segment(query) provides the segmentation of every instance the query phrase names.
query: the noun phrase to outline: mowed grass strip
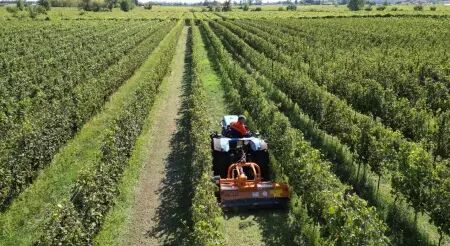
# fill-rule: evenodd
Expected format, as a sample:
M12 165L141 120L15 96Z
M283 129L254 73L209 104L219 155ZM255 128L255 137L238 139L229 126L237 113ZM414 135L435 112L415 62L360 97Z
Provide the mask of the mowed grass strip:
M115 204L111 209L106 218L101 230L94 240L94 245L126 245L132 220L133 204L135 200L135 190L143 167L153 157L151 145L153 141L158 141L155 126L156 117L160 115L164 105L170 95L169 92L169 78L172 71L169 71L160 86L158 90L159 91L154 103L151 107L150 111L142 131L135 144L135 146L119 186L119 195L116 200ZM171 68L172 70L175 62L172 61ZM183 42L180 37L177 42ZM174 59L179 58L175 56Z
M281 244L288 244L287 238L284 234L283 230L287 231L287 219L288 213L284 211L274 210L252 210L248 211L242 211L234 213L225 213L220 223L223 225L224 245L235 245L246 244L250 245ZM229 114L239 114L243 112L233 112L225 99L225 94L220 77L216 72L208 54L208 49L211 45L204 33L200 32L199 27L194 25L193 27L193 34L197 33L201 36L200 40L194 38L195 52L197 52L197 76L199 77L205 97L207 117L210 123L209 127L209 131L220 130L219 123L223 116ZM196 41L200 44L195 45Z
M150 55L144 64L113 94L105 105L103 110L84 125L80 132L64 147L60 151L54 158L50 166L41 172L37 180L13 202L10 208L0 215L0 245L29 245L33 243L35 239L39 237L43 224L51 215L49 211L54 211L54 207L64 198L70 196L72 188L81 170L89 170L93 168L93 164L99 162L101 144L104 137L106 128L130 97L138 87L140 79L156 65L160 61L152 59L152 55L159 50L159 46Z

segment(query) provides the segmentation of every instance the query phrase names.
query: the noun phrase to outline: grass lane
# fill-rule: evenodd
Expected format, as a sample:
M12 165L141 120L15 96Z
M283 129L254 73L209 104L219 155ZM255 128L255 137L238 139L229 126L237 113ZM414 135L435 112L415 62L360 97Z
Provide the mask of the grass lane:
M168 75L161 84L158 95L153 106L140 136L137 141L129 163L129 167L126 170L120 184L119 193L116 203L107 216L103 228L94 240L94 245L124 245L128 240L130 229L133 225L132 221L134 206L137 198L136 194L137 186L143 172L148 171L154 171L151 161L154 157L153 147L158 141L158 131L157 124L161 119L161 117L169 103L169 98L178 88L173 83L173 76ZM173 69L179 69L179 67L175 67L175 60L183 59L178 51L171 66L173 75ZM179 38L179 45L184 42L184 39Z
M283 228L287 227L287 214L285 211L273 210L268 210L255 210L235 212L229 212L225 213L223 219L225 245L288 245L288 236ZM211 131L220 131L219 123L224 114L239 114L242 112L230 112L225 98L223 89L221 85L221 80L216 72L209 56L207 47L212 47L204 44L208 42L206 37L202 34L202 40L201 49L198 49L201 59L199 63L201 67L201 72L199 75L204 87L206 97L208 114L212 123L210 127ZM196 25L194 28L198 28Z

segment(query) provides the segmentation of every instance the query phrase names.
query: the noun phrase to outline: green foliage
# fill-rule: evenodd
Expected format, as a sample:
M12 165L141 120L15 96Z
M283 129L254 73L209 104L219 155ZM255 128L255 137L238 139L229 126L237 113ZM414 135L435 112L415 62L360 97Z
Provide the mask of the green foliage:
M80 5L80 1L78 0L50 0L50 5L53 7L79 7Z
M366 11L372 11L372 7L373 6L369 5L363 9Z
M190 81L189 112L189 132L192 154L192 159L191 163L192 167L191 181L194 189L192 203L192 215L193 231L192 236L195 245L223 245L223 236L220 231L220 219L222 212L219 207L214 193L217 188L211 181L210 172L212 169L212 158L210 150L209 131L211 124L208 120L207 113L207 107L205 99L203 84L199 77L201 70L199 63L200 59L199 55L199 51L202 40L201 39L199 30L197 26L192 26L188 42L188 48L192 54L190 64L190 71L191 77Z
M144 9L149 10L151 10L153 6L151 3L147 3L144 5Z
M109 130L105 137L103 146L101 148L101 158L97 161L95 170L89 172L85 171L79 176L76 184L73 188L71 201L65 207L62 211L55 211L56 215L51 220L49 226L45 227L44 235L52 235L59 236L57 233L51 233L55 230L55 225L65 228L68 235L79 234L77 231L78 227L69 227L75 221L80 221L86 232L80 236L75 238L75 244L83 244L83 242L90 242L101 226L108 210L114 203L114 199L117 195L118 189L117 185L125 169L136 140L140 132L149 112L149 105L152 105L154 99L159 85L168 71L174 54L177 41L182 29L181 21L177 26L168 34L157 51L153 53L151 58L155 65L154 69L146 76L144 81L141 81L132 98L127 101L125 105L120 109L121 111L109 126ZM63 213L71 208L72 204L77 213L70 213L71 217L68 221L69 225L63 224L67 220ZM44 245L50 244L58 239L51 236L47 236L43 242Z
M82 0L80 4L80 6L83 10L88 11L92 11L97 12L102 11L111 7L110 1L92 0Z
M43 6L41 7L45 8L46 11L49 11L51 7L51 4L49 0L39 0L38 3L38 5Z
M256 7L256 8L252 10L254 11L262 11L262 8L260 7Z
M356 197L356 202L352 204L347 204L346 188L331 174L329 168L331 164L321 159L319 152L311 147L309 143L304 140L300 132L291 127L288 119L280 113L277 107L271 102L266 100L266 95L261 89L257 87L255 79L249 75L231 58L231 54L227 53L217 37L209 31L209 27L205 23L204 27L213 43L219 62L222 75L226 84L226 89L233 92L227 92L235 107L242 107L241 112L246 110L251 117L253 122L263 131L264 136L271 140L271 152L276 160L275 163L283 163L283 166L273 165L278 178L288 180L293 192L300 196L308 211L308 215L321 225L321 235L325 235L330 242L344 243L345 238L349 238L362 226L351 222L353 218L358 218L363 224L369 221L374 226L360 234L356 233L352 241L369 242L376 244L383 244L387 240L384 236L385 225L379 219L373 209L369 209L366 204ZM243 41L222 26L225 22L219 21L219 23L209 22L214 32L229 44L233 44L233 51L246 57L252 63L257 60L262 63L264 59L246 47ZM346 210L349 205L355 214L347 218L341 213L337 212L340 207ZM319 223L323 221L336 221L337 224ZM348 226L349 230L340 230L344 226ZM316 238L312 235L304 238Z
M423 11L424 7L423 9L423 5L419 4L420 5L416 5L412 8L416 11Z
M225 12L232 11L232 9L231 0L227 0L223 3L223 8L221 9Z
M386 9L386 5L379 5L381 6L377 6L376 9L378 11L384 11Z
M62 203L57 205L57 209L51 216L49 220L45 226L47 228L46 234L43 234L36 244L37 245L70 245L89 244L89 242L86 238L86 232L82 223L78 219L79 215L73 206L71 202L66 201Z
M120 9L125 12L127 12L134 8L134 4L129 0L121 0L120 5Z
M290 205L290 211L287 223L294 233L293 238L293 243L296 245L321 245L322 241L320 234L319 228L314 226L315 225L311 218L308 215L306 206L301 202L301 198L294 193L291 196Z
M285 10L284 7L280 6L278 9L278 11L284 11Z
M432 186L432 172L434 163L432 158L427 152L415 145L411 145L404 143L400 149L400 162L397 170L392 177L392 185L395 191L400 192L406 199L412 207L414 207L417 213L424 213L427 209L427 203L431 197L430 191ZM415 187L412 190L411 187Z
M297 5L293 4L289 4L286 8L286 10L291 11L296 11L297 9Z
M364 4L364 0L349 0L347 7L352 11L357 11L363 8Z
M31 5L33 6L28 6L27 9L28 12L30 17L33 19L37 17L38 15L43 14L47 14L46 9L46 8L40 5Z
M50 35L44 39L37 39L33 42L28 42L39 32L33 31L38 23L29 25L26 30L30 30L30 36L11 36L9 43L17 43L27 42L27 51L30 55L26 60L23 58L15 59L13 65L21 70L12 70L7 78L36 89L35 95L29 95L11 85L4 85L5 99L10 106L10 121L0 121L4 140L0 146L0 170L6 174L0 181L0 186L4 192L0 193L0 207L5 208L15 196L29 185L42 168L46 167L62 145L77 133L86 121L98 111L108 98L135 70L147 57L149 53L153 50L162 38L164 33L157 30L164 30L173 23L167 22L159 22L144 25L125 23L100 23L96 20L79 26L67 23L70 31L60 42L52 43L59 35L54 26L60 25L56 23L49 24L45 29ZM44 58L55 62L51 66L30 61ZM52 49L44 49L46 43L51 44ZM25 99L21 102L14 100L21 97ZM48 83L39 83L44 77ZM80 45L88 40L93 41L88 44ZM90 72L93 67L97 72ZM104 56L106 50L108 50L108 55ZM16 53L11 53L14 58Z
M24 0L17 0L16 5L17 9L21 11L25 10L25 4Z
M242 9L244 10L242 11L249 11L249 5L246 3L244 4Z
M107 0L105 1L106 7L109 11L113 11L111 10L116 6L117 2L117 0Z
M437 7L435 6L430 6L430 11L436 11Z
M310 80L319 84L325 84L330 92L350 103L357 110L380 118L382 123L399 130L408 138L418 141L425 138L430 146L444 146L445 140L436 136L443 135L439 133L445 128L427 108L433 108L438 110L438 116L441 112L439 108L449 108L444 101L448 101L448 93L439 94L448 90L443 84L446 79L442 77L433 79L433 83L427 83L421 88L427 92L420 101L411 95L420 92L418 84L414 85L410 83L400 86L395 83L403 83L398 81L385 83L390 76L401 77L402 69L394 69L389 76L377 74L373 74L373 79L366 73L365 78L355 80L354 84L349 78L354 76L361 78L356 73L346 72L345 66L339 69L335 68L329 73L317 68L313 64L323 63L323 54L316 58L322 61L314 61L318 50L323 48L322 44L318 44L316 48L304 50L303 46L294 42L288 43L277 37L282 36L288 40L295 39L295 31L286 28L284 31L292 34L288 36L276 30L269 21L257 27L273 34L269 35L262 33L256 28L238 23L242 27L250 30L259 36L241 32L254 48L274 59L287 67L294 67L298 71L297 75L300 79L302 74L310 74L301 79ZM300 50L308 53L309 65L294 55ZM368 69L371 65L359 65L368 58L357 58L358 62L352 64L364 70ZM336 63L337 56L332 56L329 67L339 67L341 63ZM435 154L445 158L448 152L439 147ZM395 58L385 58L382 63L392 60L390 67L396 66ZM397 97L406 92L411 94L407 98ZM276 52L278 48L263 39L278 44L280 52ZM421 77L434 76L435 71L427 75L416 75ZM425 43L422 47L433 47ZM345 48L347 44L343 42L341 47ZM348 60L348 56L344 55L342 59ZM417 101L416 105L412 104L413 99ZM423 100L427 101L426 106L422 104ZM387 88L398 88L393 91ZM439 69L437 61L435 68ZM335 126L330 129L336 131ZM436 56L437 60L443 59ZM313 113L314 116L322 117ZM325 77L334 79L323 79ZM352 50L353 54L358 53ZM431 81L429 78L424 81ZM348 145L354 146L354 143Z
M232 43L234 49L244 61L242 65L248 69L255 69L271 80L274 86L287 96L287 100L291 100L308 113L312 119L316 120L318 126L338 137L342 142L348 145L362 163L367 163L373 171L380 176L387 172L394 173L398 170L398 178L393 185L395 191L406 196L407 201L417 211L430 211L431 207L422 201L430 197L420 192L432 182L431 178L435 168L435 163L430 152L420 145L409 141L400 134L387 128L379 121L358 113L346 104L339 102L339 99L315 84L310 82L308 77L296 72L290 67L302 67L302 63L295 64L289 57L272 44L278 43L280 47L294 50L298 53L301 48L294 45L278 38L284 35L280 32L273 30L274 26L267 21L257 26L271 33L263 38L252 34L255 30L249 27L255 24L247 21L240 26L245 26L247 30L239 28L227 21L218 21L219 25L212 23L218 33ZM381 87L371 83L370 90L364 98L373 106L381 102L379 98L370 99ZM407 156L415 156L414 151L420 152L423 159L417 161ZM420 168L419 162L424 162L427 168ZM279 106L283 109L289 103L283 103ZM344 91L347 95L351 91L350 87ZM303 71L303 74L311 74L316 72ZM414 178L419 178L421 182L414 182ZM440 138L439 142L445 142L444 138ZM435 124L428 128L434 130ZM417 123L418 128L424 123ZM408 148L399 146L412 146ZM344 82L348 85L348 79ZM446 135L440 132L440 136ZM439 152L445 153L444 149ZM333 46L337 45L334 41Z
M433 175L433 185L431 185L431 199L427 201L427 205L429 208L431 220L438 226L440 235L439 244L440 246L444 235L450 235L450 220L448 219L450 216L450 170L448 164L450 163L439 162Z
M7 6L6 9L7 12L13 14L15 14L20 10L16 7Z
M375 199L375 203L380 210L379 212L385 211L386 204L386 200L378 195L379 184L373 183L364 184L365 189L374 191L363 191L357 176L359 171L354 165L355 159L349 148L339 141L339 139L328 134L319 128L316 122L303 113L298 106L281 91L273 86L272 82L256 73L254 73L258 82L268 94L269 97L289 119L292 125L301 130L314 147L319 148L326 158L334 163L333 171L344 181L351 183L358 192L365 197L369 194L369 199ZM389 138L380 138L379 135L382 131L382 128L378 127L370 130L368 121L366 125L361 143L368 146L368 150L374 151L369 159L364 161L365 169L367 164L371 167L370 168L378 177L378 183L382 175L390 168L390 163L395 159L396 151L395 153L396 145L391 145ZM246 23L239 23L248 29L246 31L257 33L260 37L265 38L269 41L275 43L274 36L281 36L276 33L265 35L253 28L250 28L250 24ZM409 224L410 221L405 214L397 214L395 219L399 218ZM395 224L396 228L393 231L401 234L405 225ZM239 61L243 64L248 63L242 57ZM378 136L379 141L370 136L373 135ZM389 195L388 192L381 192L383 196ZM370 192L373 192L375 197L371 197ZM388 218L386 222L392 223ZM270 26L266 30L272 30ZM261 43L257 46L264 46ZM410 233L406 231L406 236Z

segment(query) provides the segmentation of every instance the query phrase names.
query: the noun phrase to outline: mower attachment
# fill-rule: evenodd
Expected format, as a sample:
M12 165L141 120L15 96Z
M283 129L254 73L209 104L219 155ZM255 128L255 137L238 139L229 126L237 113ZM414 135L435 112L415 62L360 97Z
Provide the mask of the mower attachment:
M247 208L262 207L284 207L289 202L289 192L287 184L280 184L269 181L262 181L261 172L260 168L256 163L250 162L243 162L241 163L236 163L229 166L227 178L219 180L221 206L225 209L228 208L239 208L243 207Z

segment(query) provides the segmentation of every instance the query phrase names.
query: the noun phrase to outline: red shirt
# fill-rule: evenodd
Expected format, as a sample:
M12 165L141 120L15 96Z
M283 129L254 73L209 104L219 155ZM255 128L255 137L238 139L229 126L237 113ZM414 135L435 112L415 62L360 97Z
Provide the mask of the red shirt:
M238 121L236 122L234 122L230 123L230 127L235 130L239 132L242 136L244 136L248 134L248 131L245 125L245 124L242 123Z

